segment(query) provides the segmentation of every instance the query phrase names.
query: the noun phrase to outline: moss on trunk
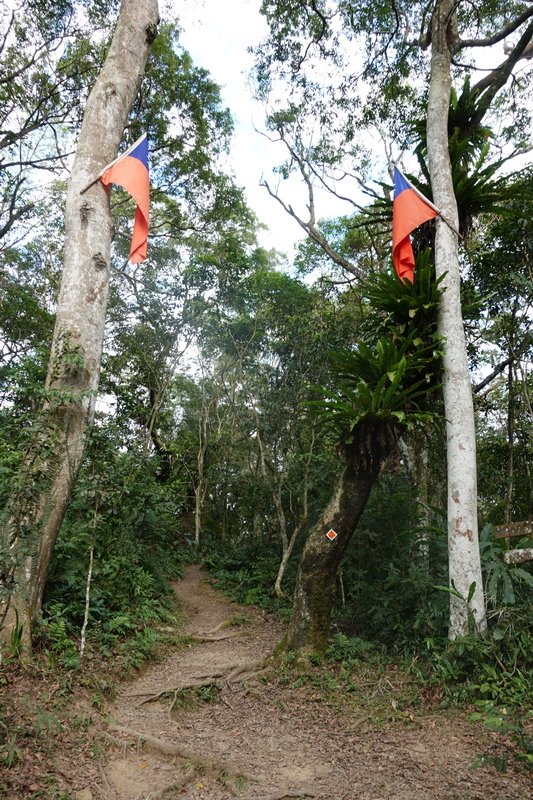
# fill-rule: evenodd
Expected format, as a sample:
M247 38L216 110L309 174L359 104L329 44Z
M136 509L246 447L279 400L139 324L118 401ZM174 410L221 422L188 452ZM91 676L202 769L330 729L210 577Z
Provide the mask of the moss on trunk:
M400 426L385 420L373 418L360 423L353 432L353 442L344 448L345 465L334 494L323 514L309 535L301 559L297 580L293 616L286 636L281 645L282 649L315 652L324 652L329 637L331 616L333 606L337 571L375 483L387 458L396 446L401 430ZM325 535L332 528L338 536L331 542Z

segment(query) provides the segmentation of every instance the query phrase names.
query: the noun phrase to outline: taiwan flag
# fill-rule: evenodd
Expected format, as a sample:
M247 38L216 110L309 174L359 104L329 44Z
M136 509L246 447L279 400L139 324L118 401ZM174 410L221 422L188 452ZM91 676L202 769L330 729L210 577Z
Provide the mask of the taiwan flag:
M435 217L440 213L437 208L418 191L395 165L394 170L393 230L393 260L396 272L400 280L413 283L414 277L415 260L410 239L410 233L423 223Z
M148 146L147 137L144 133L126 152L105 168L100 176L100 181L106 186L113 184L119 185L131 195L137 205L129 256L130 262L139 263L147 260L147 240L149 228L149 191Z

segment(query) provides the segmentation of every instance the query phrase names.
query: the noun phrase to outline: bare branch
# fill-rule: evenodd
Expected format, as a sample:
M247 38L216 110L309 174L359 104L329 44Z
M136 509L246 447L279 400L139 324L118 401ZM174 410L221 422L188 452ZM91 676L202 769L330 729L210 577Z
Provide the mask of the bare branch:
M490 374L477 384L473 386L472 390L475 395L480 392L505 370L508 366L520 358L528 349L531 345L532 341L531 335L528 335L514 353L495 367Z
M506 38L526 21L533 16L533 3L529 7L497 33L490 37L483 39L473 39L459 40L458 45L458 49L474 47L486 47L491 46Z
M14 186L11 197L8 213L8 218L6 222L0 230L0 240L6 235L18 219L25 215L34 206L31 203L25 204L15 211L15 206L20 189L22 185L25 181L25 177L19 177Z
M7 27L4 35L0 44L0 54L2 53L6 45L7 41L15 20L15 11L12 11L11 17Z
M524 52L529 49L528 46L531 42L533 35L533 21L527 28L519 41L515 46L511 54L506 61L499 65L495 70L485 77L474 86L473 90L478 92L482 96L476 114L472 117L469 128L473 129L478 125L490 106L491 102L499 91L505 84L512 73L513 69L520 59L524 57Z
M291 206L286 204L270 187L267 181L263 179L261 185L265 187L272 198L274 198L284 209L289 215L293 217L300 226L313 241L320 246L323 251L330 257L332 261L360 279L364 278L364 273L351 262L346 259L328 243L325 238L316 227L314 220L310 219L307 223L299 217Z
M331 187L325 179L312 164L309 164L310 171L315 175L322 185L324 189L339 199L348 202L358 210L363 210L363 207L351 198L341 194ZM349 176L354 178L364 188L366 188L361 179L356 176ZM341 180L349 174L345 172Z

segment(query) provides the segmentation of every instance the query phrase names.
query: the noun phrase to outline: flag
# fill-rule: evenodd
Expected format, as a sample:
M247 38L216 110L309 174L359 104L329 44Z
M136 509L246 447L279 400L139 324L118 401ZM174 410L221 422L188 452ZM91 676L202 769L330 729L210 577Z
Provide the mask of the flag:
M421 194L407 179L395 165L394 170L393 230L393 259L396 272L400 280L413 283L415 262L410 237L410 233L423 223L437 216L439 212L434 205Z
M105 167L98 179L105 185L118 184L128 192L137 204L129 257L131 262L138 263L147 260L147 241L149 226L149 191L148 146L147 137L144 133L125 153Z

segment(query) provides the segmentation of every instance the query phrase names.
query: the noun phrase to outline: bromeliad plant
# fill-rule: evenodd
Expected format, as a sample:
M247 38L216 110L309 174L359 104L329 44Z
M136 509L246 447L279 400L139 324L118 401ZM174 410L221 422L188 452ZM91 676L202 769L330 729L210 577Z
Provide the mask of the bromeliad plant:
M348 445L356 441L358 428L364 421L366 426L373 421L389 422L402 428L417 422L428 423L436 419L435 406L435 391L439 385L442 341L436 330L439 299L441 294L440 281L435 280L429 250L418 257L415 284L401 282L393 275L378 275L363 288L367 306L366 337L375 339L373 345L361 342L355 350L335 352L332 356L333 375L331 385L320 389L323 398L312 405L324 415L327 424L335 430L341 445Z
M364 421L389 420L402 426L415 421L429 421L435 415L426 409L428 395L435 387L434 363L436 359L433 346L414 345L414 335L410 334L398 346L393 340L379 339L373 349L362 342L354 352L339 352L334 354L333 359L336 381L333 396L322 401L320 405L329 416L329 421L337 430L342 444L350 444L355 441L358 425Z

